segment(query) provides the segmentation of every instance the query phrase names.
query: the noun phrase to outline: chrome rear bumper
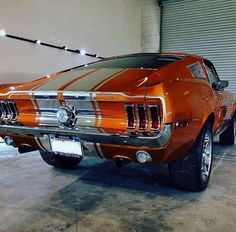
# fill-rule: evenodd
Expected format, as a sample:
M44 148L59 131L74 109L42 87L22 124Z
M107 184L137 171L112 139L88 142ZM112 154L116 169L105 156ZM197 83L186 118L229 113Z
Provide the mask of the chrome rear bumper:
M130 146L141 147L158 148L165 147L169 141L172 131L172 125L165 125L161 131L155 136L130 136L111 134L99 132L95 132L88 129L80 129L76 130L60 128L46 128L18 126L10 125L0 125L0 134L9 135L7 136L14 135L26 135L36 137L42 137L45 135L51 135L49 134L60 135L75 136L80 138L83 141L96 143L105 144L123 145Z

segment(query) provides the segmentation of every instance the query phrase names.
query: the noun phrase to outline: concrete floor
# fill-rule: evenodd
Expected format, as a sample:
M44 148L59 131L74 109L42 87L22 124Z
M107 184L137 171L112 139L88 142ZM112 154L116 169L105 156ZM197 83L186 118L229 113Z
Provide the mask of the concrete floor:
M15 149L7 147L0 143L0 231L19 232L47 231L114 232L123 231L127 232L188 231L221 231L236 231L236 146L231 147L215 145L215 155L210 185L206 191L201 193L192 193L171 189L169 185L168 173L165 165L158 167L150 165L129 165L119 170L112 162L94 158L86 158L75 171L66 171L58 170L49 166L41 160L38 151L22 155L18 155Z

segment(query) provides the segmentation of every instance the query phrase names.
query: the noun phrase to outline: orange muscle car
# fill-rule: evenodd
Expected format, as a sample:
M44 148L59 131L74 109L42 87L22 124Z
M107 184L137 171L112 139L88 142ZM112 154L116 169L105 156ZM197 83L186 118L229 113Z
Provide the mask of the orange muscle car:
M18 147L20 153L39 150L42 157L45 162L58 168L75 168L83 158L87 151L93 147L99 157L114 160L119 167L128 161L143 163L152 162L156 164L168 162L171 180L174 186L192 191L201 191L207 187L211 173L213 136L220 134L220 143L230 145L234 144L235 131L234 126L236 105L234 95L224 90L228 85L227 81L220 80L212 63L200 56L177 53L158 54L154 53L143 53L109 58L86 65L77 67L48 76L25 84L5 85L0 86L0 136L5 140L6 144Z

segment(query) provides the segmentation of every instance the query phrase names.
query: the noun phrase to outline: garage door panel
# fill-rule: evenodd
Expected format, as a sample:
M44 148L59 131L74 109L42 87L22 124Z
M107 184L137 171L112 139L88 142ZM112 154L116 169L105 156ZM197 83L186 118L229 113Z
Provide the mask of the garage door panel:
M236 1L228 1L216 0L212 1L206 0L172 0L172 1L163 1L163 10L161 44L161 51L180 51L197 54L201 55L211 60L215 65L221 79L230 80L229 90L234 92L236 95L236 25Z

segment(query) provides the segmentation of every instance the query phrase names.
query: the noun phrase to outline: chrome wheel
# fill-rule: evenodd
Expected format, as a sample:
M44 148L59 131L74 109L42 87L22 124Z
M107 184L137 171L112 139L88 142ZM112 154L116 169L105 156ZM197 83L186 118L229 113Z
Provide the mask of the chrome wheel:
M207 181L210 174L211 169L212 155L212 136L210 130L206 131L203 142L202 156L201 165L201 177L203 182L205 182Z

